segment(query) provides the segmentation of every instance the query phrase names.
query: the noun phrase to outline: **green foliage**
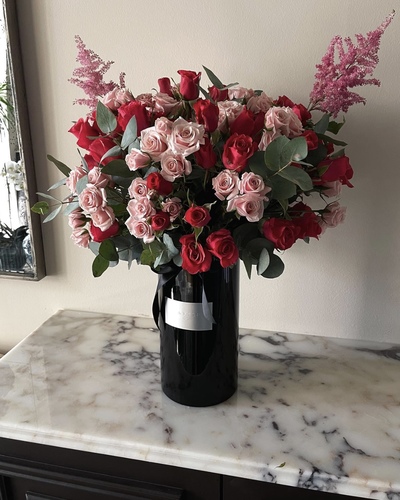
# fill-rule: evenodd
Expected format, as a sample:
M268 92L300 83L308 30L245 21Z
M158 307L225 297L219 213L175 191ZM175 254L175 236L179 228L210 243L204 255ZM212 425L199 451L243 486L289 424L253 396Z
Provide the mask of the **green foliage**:
M99 254L95 258L92 264L92 273L94 277L100 277L108 268L110 264L110 262Z
M136 140L137 136L137 121L135 116L133 116L128 123L127 127L125 130L121 140L121 147L122 149L126 149Z
M114 176L117 176L125 178L134 178L138 175L135 172L130 170L125 161L120 159L116 159L111 161L105 165L102 169L102 173Z
M117 126L117 121L116 117L108 107L104 105L101 101L98 101L96 112L96 122L101 131L105 134L109 134L113 132Z
M210 81L217 89L221 89L225 88L225 86L213 72L209 69L204 66L203 67Z
M44 201L39 201L32 206L31 209L34 213L36 213L40 215L44 215L48 213L50 209L48 202Z
M47 155L48 160L52 162L58 169L60 171L64 174L64 176L68 177L71 170L69 167L60 161L56 159L50 155Z
M100 245L99 248L99 255L103 257L105 259L109 261L118 261L119 259L118 253L114 242L112 238L104 240Z

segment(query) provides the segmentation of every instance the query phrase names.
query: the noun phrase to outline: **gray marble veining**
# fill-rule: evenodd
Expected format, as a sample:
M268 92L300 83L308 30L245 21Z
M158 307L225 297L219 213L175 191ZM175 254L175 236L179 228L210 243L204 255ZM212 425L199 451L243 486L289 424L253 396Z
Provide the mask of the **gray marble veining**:
M160 390L158 333L151 319L62 310L0 360L0 436L15 439L160 463L317 490L377 499L400 500L400 346L395 345L249 330L241 330L238 392L227 402L211 408L190 408L171 402Z

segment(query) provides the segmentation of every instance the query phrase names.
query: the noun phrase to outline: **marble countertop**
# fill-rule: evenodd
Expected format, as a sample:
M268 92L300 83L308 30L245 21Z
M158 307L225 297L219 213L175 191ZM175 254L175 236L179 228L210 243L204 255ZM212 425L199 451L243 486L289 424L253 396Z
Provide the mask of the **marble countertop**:
M159 463L358 497L393 500L400 499L400 345L385 344L241 329L238 393L225 403L210 408L190 408L174 403L161 393L159 375L159 337L151 319L61 310L0 360L0 437L8 438Z

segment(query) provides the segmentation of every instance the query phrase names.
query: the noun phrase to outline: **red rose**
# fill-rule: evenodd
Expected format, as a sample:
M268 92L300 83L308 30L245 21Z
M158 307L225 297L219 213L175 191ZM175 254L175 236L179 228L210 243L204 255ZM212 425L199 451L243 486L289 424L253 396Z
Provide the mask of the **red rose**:
M160 93L164 93L172 97L172 91L170 79L168 77L165 77L158 79L158 83L160 91Z
M210 268L212 260L212 256L210 252L201 245L200 243L196 242L194 234L182 236L179 240L181 244L182 268L192 274L196 274L200 272L207 272Z
M72 133L78 138L77 145L80 147L88 150L91 143L93 142L94 138L98 137L99 133L97 128L90 124L87 118L86 119L80 118L68 131Z
M180 92L184 99L189 100L193 100L198 98L199 94L199 84L201 73L197 73L193 71L183 70L179 70L178 73L181 77L179 88Z
M151 190L155 190L156 192L162 196L165 196L171 193L173 189L173 183L167 180L158 172L154 172L149 174L146 180L147 188Z
M214 86L208 88L208 91L210 96L213 100L217 102L227 100L228 98L228 89L225 89L221 90Z
M191 206L186 212L183 219L193 227L203 227L208 224L211 218L209 211L205 208L201 206Z
M216 165L217 160L217 156L210 141L207 136L205 139L205 144L200 146L200 149L194 153L197 164L206 170L211 168Z
M114 221L110 228L104 231L103 231L99 228L95 226L94 226L92 222L90 224L89 232L94 242L99 242L99 243L103 241L116 235L119 231L119 226L118 221Z
M294 224L292 220L281 219L277 218L272 218L264 222L263 227L263 233L266 239L274 243L276 248L281 250L285 250L291 247L298 238L300 232L300 228Z
M225 229L221 229L212 233L208 236L206 240L207 246L211 254L220 259L220 263L223 268L228 267L236 263L239 257L239 252L229 230Z
M353 170L349 162L349 158L345 155L337 158L328 158L320 163L317 168L328 167L325 172L321 175L321 179L324 183L327 182L332 182L338 180L343 184L345 184L349 187L354 187L349 181L353 176Z
M211 133L215 131L218 125L219 115L219 109L217 105L208 100L200 99L193 104L193 108L196 115L196 119L199 124L203 124L206 130Z
M294 102L285 95L283 96L279 96L279 97L275 102L276 105L282 107L289 107L291 108L295 106Z
M319 140L317 134L312 130L307 130L302 134L305 138L307 143L307 146L309 151L317 149L317 148L319 144Z
M304 126L307 121L311 119L311 114L306 107L302 104L295 104L292 108L295 113L298 117Z
M154 231L162 231L166 229L170 226L170 217L168 213L161 211L159 211L152 217L151 222L151 226Z
M298 237L303 239L307 237L313 237L318 238L322 231L322 227L319 223L319 217L314 213L310 207L301 202L291 207L289 213L293 217L292 222L299 228L299 232Z
M85 160L88 166L89 171L90 170L96 166L98 166L98 163L96 162L91 154L85 154L84 156L84 160Z
M122 128L123 132L126 128L131 118L134 116L136 117L137 127L137 134L139 135L141 131L149 127L150 123L146 110L145 105L140 102L136 101L131 101L122 105L118 109L118 118L117 116L118 125Z
M242 134L232 134L225 144L222 156L222 161L225 167L230 170L234 170L241 173L246 167L250 158L255 152L257 149L257 143L249 136Z
M94 160L99 164L101 160L105 153L106 153L112 148L116 145L113 140L107 137L100 137L93 141L90 145L89 149L90 153ZM117 158L121 158L121 155L112 156L105 158L102 162L102 164L105 165L111 161Z
M242 111L236 119L231 123L230 128L230 133L233 134L235 133L240 134L244 134L248 136L252 136L254 129L254 116L252 112L248 110L245 106Z

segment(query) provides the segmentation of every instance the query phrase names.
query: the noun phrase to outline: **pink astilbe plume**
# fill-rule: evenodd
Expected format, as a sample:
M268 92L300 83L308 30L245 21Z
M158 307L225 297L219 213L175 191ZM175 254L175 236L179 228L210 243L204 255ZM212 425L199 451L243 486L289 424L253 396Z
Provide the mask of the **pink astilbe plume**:
M329 113L336 117L340 111L347 112L350 106L357 103L365 104L366 99L349 89L366 85L373 85L380 86L380 81L375 78L368 78L373 72L379 62L378 54L381 38L394 16L394 10L377 29L368 33L364 36L360 34L356 35L356 46L348 36L344 40L339 35L333 38L320 64L316 65L317 71L314 86L310 96L310 109L323 111ZM336 63L336 50L338 59Z
M104 74L107 72L113 63L113 61L104 61L93 51L88 49L80 37L76 34L75 39L78 51L76 61L80 63L81 67L76 68L73 72L73 78L67 80L76 85L82 89L88 97L85 99L77 99L73 102L76 104L87 105L92 110L96 108L98 100L116 87L124 87L125 83L124 79L125 73L120 73L120 85L112 81L106 82L103 79Z

